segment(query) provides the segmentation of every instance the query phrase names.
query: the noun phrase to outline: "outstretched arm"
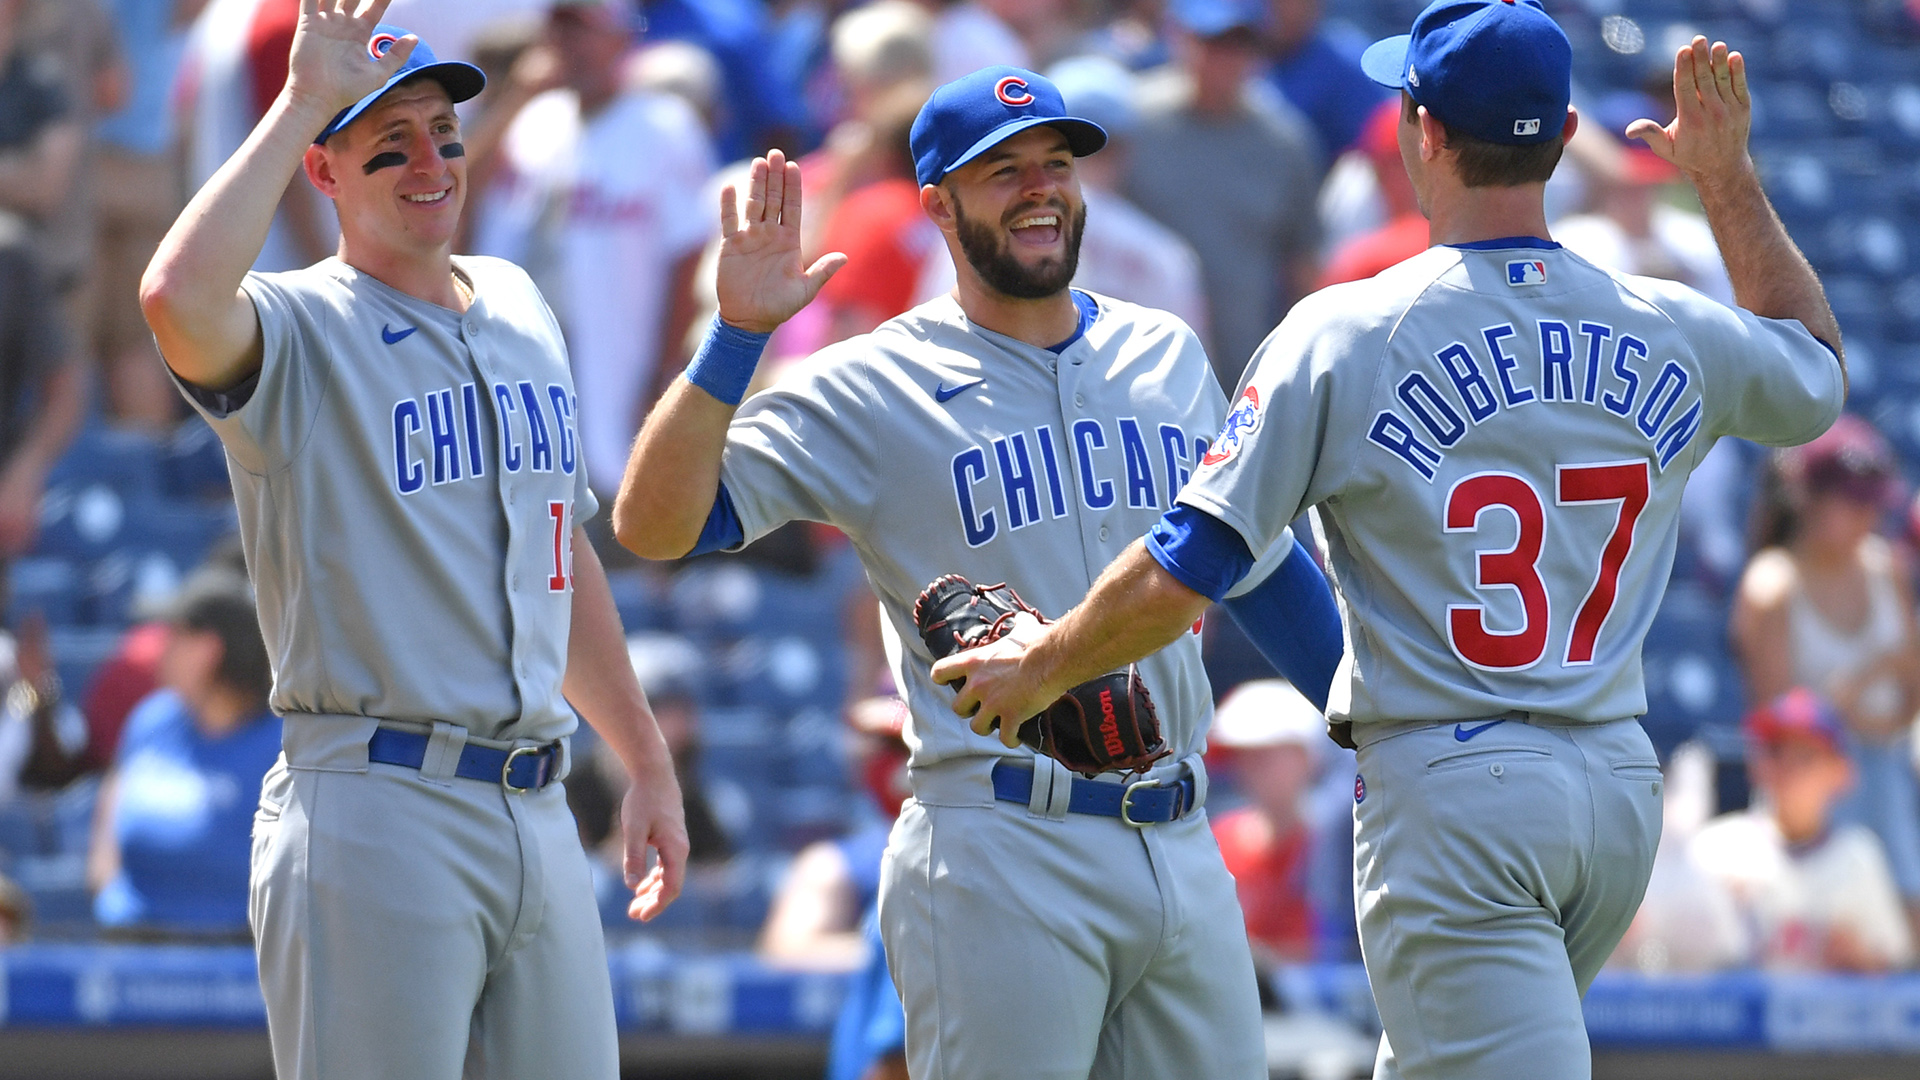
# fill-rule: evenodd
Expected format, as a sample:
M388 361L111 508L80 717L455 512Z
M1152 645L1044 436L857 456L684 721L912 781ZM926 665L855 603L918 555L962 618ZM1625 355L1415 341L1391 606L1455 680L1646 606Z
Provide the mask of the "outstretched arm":
M1655 154L1677 166L1695 187L1725 264L1738 305L1764 318L1796 319L1841 358L1843 377L1845 369L1840 331L1815 272L1789 236L1762 189L1748 147L1752 108L1743 55L1698 35L1676 55L1674 79L1677 118L1664 128L1651 119L1635 120L1625 134L1645 141Z
M262 248L281 198L314 138L340 110L379 88L409 56L418 40L409 34L376 61L367 46L390 0L358 0L303 0L292 49L287 84L243 145L195 195L164 238L141 280L141 307L169 366L185 380L208 389L224 389L245 380L262 363L258 317L240 285Z
M847 257L831 252L803 269L800 260L801 182L799 166L775 149L753 163L744 214L736 209L737 193L731 185L721 191L722 242L717 277L719 315L692 363L671 385L641 427L613 509L613 531L621 544L647 559L679 558L693 549L717 496L726 432L768 334L810 302Z

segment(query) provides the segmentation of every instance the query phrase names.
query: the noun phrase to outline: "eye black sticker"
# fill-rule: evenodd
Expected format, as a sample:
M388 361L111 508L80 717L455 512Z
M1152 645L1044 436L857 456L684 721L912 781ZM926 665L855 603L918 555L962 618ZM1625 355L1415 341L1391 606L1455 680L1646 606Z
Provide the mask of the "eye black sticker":
M457 141L442 145L439 149L440 155L445 159L451 159L465 156L465 150L463 144Z
M388 151L376 155L367 161L363 166L363 174L368 175L385 168L396 166L406 166L407 158L405 154L394 151Z

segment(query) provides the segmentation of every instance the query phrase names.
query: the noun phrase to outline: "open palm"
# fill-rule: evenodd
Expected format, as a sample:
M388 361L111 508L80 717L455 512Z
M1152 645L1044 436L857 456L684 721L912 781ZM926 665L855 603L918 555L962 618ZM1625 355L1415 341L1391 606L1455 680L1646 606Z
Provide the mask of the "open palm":
M720 316L730 324L754 332L768 333L806 306L848 259L841 253L828 253L803 269L801 261L800 228L802 198L800 168L776 149L753 162L744 213L737 205L737 191L730 185L721 194L722 244L718 260L717 287Z
M346 107L380 88L409 57L418 41L412 35L383 45L377 57L371 50L372 39L389 0L303 0L289 61L289 91L336 110Z

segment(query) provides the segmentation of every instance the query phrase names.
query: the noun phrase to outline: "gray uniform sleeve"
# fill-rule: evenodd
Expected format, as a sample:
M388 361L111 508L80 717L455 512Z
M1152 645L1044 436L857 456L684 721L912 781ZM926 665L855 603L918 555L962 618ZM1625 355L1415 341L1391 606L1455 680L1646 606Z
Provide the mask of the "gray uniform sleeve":
M1303 510L1338 493L1358 456L1356 430L1364 434L1363 412L1384 351L1387 331L1364 320L1326 317L1316 313L1337 309L1334 289L1317 294L1318 302L1298 305L1256 351L1221 433L1178 500L1209 513L1238 531L1256 557L1269 554L1288 534L1289 525Z
M186 397L222 437L229 455L250 473L265 474L284 461L307 439L333 362L323 346L325 310L277 282L272 274L248 273L241 286L255 306L262 339L262 368L244 384L224 393L209 392L176 379Z
M1733 436L1772 446L1799 445L1821 434L1837 419L1845 403L1845 386L1838 358L1797 320L1763 318L1745 310L1727 307L1691 290L1669 283L1657 283L1659 294L1653 301L1671 318L1697 354L1706 384L1706 427L1710 434Z
M794 368L772 387L748 398L730 425L722 462L722 477L749 543L790 520L807 520L847 528L869 519L880 487L874 457L886 441L865 362L849 349L830 347Z

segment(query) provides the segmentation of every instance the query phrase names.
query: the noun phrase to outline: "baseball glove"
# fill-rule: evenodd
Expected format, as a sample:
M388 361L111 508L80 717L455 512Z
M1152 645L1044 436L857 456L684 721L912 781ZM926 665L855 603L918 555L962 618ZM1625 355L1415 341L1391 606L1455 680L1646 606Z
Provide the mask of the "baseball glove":
M1113 672L1073 687L1039 714L1020 724L1020 742L1063 763L1070 770L1090 776L1108 770L1144 771L1169 752L1161 734L1152 700L1135 667ZM1049 621L1005 584L975 586L962 576L949 574L930 582L917 599L914 612L915 624L934 659L990 643L1010 632L1015 617L1024 612L1044 623Z

